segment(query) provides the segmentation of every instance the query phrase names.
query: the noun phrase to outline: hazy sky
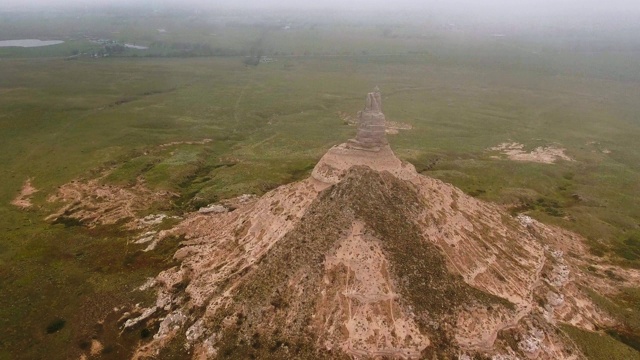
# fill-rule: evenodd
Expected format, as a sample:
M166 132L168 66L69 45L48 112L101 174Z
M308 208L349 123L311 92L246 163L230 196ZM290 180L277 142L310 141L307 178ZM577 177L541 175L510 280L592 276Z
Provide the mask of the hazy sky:
M87 7L109 5L144 5L155 9L178 8L187 10L201 8L312 9L371 11L383 10L388 11L397 11L421 9L433 16L444 15L447 19L449 14L485 23L526 23L530 20L537 23L557 24L561 26L569 26L574 23L586 22L590 24L606 23L615 26L621 21L627 24L636 22L640 23L640 0L0 0L0 9L8 9L12 10L25 8L36 9L56 8L72 6Z
M195 5L213 7L219 6L228 7L261 7L316 8L347 8L364 9L405 8L409 9L438 7L439 8L480 9L493 10L497 9L524 10L544 10L549 11L560 10L565 11L569 9L579 10L590 9L631 9L640 10L640 0L635 0L1 0L2 6L36 6L85 5L126 4L140 3L165 6L170 5L181 7Z

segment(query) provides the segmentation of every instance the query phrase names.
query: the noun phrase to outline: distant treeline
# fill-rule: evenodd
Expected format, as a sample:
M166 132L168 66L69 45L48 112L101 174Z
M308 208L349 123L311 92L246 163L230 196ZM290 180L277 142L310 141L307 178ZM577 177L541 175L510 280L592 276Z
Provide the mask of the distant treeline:
M106 45L105 48L106 52L112 55L130 56L163 57L180 57L213 56L248 57L257 62L263 56L336 56L379 55L381 54L364 50L319 51L299 50L301 51L281 51L270 49L266 49L255 45L250 48L245 49L214 47L208 44L199 43L177 42L167 42L157 41L150 44L148 50L141 50L129 49L122 46L111 46L108 50ZM404 54L424 54L424 51L407 50Z
M195 57L218 56L225 56L234 57L247 56L255 52L254 49L241 49L214 47L208 44L183 42L167 42L157 41L150 44L148 49L131 49L122 44L114 43L107 44L96 50L91 50L86 54L99 57L106 56L131 56L135 57L139 56L150 57ZM83 54L83 51L74 48L71 53L72 56L77 56Z
M139 56L148 57L206 57L210 56L221 57L245 57L243 61L249 65L257 65L260 59L264 55L281 56L290 55L297 55L292 52L264 51L260 46L260 40L250 48L246 49L217 47L202 43L180 42L171 42L157 41L149 44L149 48L144 50L132 49L126 47L120 44L109 44L92 53L99 56L131 56L135 57ZM71 55L77 55L80 51L74 50ZM310 55L306 51L304 55Z

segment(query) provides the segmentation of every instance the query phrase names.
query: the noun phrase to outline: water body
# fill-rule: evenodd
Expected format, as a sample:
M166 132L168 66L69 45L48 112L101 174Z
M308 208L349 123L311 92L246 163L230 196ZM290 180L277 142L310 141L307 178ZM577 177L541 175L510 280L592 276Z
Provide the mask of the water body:
M149 47L136 45L130 44L125 44L124 46L128 48L143 50L149 49L147 48Z
M4 40L0 41L0 47L21 47L26 48L47 46L61 44L65 41L57 40L50 40L28 39L21 39L19 40Z

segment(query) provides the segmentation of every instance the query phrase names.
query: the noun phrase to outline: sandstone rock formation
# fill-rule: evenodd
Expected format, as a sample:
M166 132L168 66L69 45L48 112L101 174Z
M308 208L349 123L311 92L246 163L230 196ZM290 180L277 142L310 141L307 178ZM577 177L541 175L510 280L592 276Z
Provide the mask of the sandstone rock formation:
M399 160L375 129L359 136L369 148L344 144L331 148L314 169L310 178L274 189L260 198L238 201L233 212L193 213L168 233L185 237L174 258L180 264L161 273L148 285L157 289L156 303L124 314L120 321L124 333L153 328L153 338L140 344L133 358L163 358L165 349L184 349L184 356L196 359L221 358L315 359L386 358L412 359L492 357L502 359L583 359L579 350L556 325L563 322L589 330L612 322L580 289L597 283L580 269L588 259L577 235L542 224L525 216L513 217L497 206L477 200L449 184L418 174L412 165ZM371 93L365 111L376 116L382 113L378 94ZM640 272L624 276L636 282ZM600 289L607 289L606 279L600 279Z
M386 120L382 110L382 101L379 89L376 87L373 92L367 94L365 109L358 113L358 131L355 139L349 141L350 147L370 151L379 151L381 147L387 145L385 126Z
M351 139L347 142L333 147L325 154L312 171L312 178L325 186L337 184L349 168L358 165L363 165L379 171L388 171L396 175L398 175L407 169L410 173L414 167L410 164L404 163L397 158L390 147L386 138L385 123L385 117L382 111L381 95L377 86L367 97L365 109L359 113L359 125L357 134L355 139Z

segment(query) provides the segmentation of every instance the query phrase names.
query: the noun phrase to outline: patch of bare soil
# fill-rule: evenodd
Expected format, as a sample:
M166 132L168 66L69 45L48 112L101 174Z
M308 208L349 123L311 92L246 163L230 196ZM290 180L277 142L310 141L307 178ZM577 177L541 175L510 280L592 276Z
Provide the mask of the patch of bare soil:
M10 202L11 204L20 208L25 209L32 207L31 196L38 191L32 184L32 179L30 178L25 181L20 192L16 198Z
M49 221L67 222L71 220L90 227L101 225L121 224L130 229L143 228L147 225L153 224L153 219L138 219L138 213L148 209L152 204L162 201L168 201L176 195L165 191L153 192L146 187L143 179L139 178L134 186L127 188L101 183L101 178L85 181L75 180L60 187L56 193L49 196L47 201L53 203L62 203L61 209L45 218Z
M554 146L542 147L538 147L530 152L524 151L524 145L519 143L512 142L510 143L503 143L497 146L489 148L490 151L497 151L505 155L511 160L543 163L550 164L554 163L558 160L575 161L565 154L566 149Z
M399 133L399 131L404 130L411 130L413 129L412 125L409 124L392 121L386 121L385 124L385 131L387 134L394 135Z
M104 347L100 342L94 339L92 339L90 347L90 355L92 356L96 356L100 354L103 351Z

